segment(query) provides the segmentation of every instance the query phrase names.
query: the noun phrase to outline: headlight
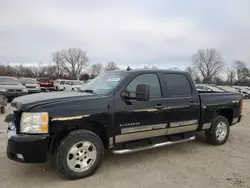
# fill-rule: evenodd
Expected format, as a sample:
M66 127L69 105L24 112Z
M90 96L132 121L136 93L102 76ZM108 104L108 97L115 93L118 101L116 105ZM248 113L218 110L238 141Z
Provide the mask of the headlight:
M5 92L8 91L4 88L0 88L0 92Z
M23 112L21 117L20 128L20 132L23 133L48 133L48 120L49 122L48 114L47 112L37 113L35 113Z
M23 92L28 92L28 89L27 88L23 88Z

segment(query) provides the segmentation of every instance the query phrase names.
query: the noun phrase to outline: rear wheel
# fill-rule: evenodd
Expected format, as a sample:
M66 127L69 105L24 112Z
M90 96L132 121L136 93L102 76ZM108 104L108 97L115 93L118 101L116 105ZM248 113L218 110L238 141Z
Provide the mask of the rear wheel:
M211 128L205 132L207 141L210 144L215 145L215 146L224 144L228 139L230 131L230 128L228 120L223 116L219 116L212 124Z
M86 177L92 175L99 167L102 161L104 153L104 148L103 144L101 140L98 136L91 132L86 130L77 130L70 133L61 143L58 149L56 156L56 166L58 171L64 178L73 180L74 179L78 179Z

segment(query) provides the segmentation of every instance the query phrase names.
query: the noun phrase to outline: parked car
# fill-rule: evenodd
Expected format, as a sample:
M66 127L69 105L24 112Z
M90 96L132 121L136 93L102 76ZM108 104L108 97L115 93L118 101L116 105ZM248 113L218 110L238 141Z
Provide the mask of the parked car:
M23 78L19 78L20 82L28 89L28 93L37 93L41 92L41 89L39 84L38 84L36 79L32 78L22 77Z
M219 92L223 92L223 90L222 90L217 87L213 85L208 85L200 84L196 84L196 86L197 90L204 91Z
M53 91L54 89L53 81L46 77L39 77L41 78L37 78L37 82L39 83L41 90L41 91L45 91L50 90L48 91Z
M67 80L69 81L65 81L65 83L63 87L63 90L66 91L80 91L80 89L83 85L84 83L82 81L76 80Z
M63 86L66 80L64 79L58 79L54 81L54 88L56 91L60 91L63 90Z
M215 86L222 90L226 92L238 93L240 92L236 89L232 87L228 86L220 85Z
M231 126L241 121L242 115L242 96L238 93L221 93L198 92L189 73L163 70L132 70L130 71L114 71L103 73L82 87L82 92L60 92L42 93L16 98L11 104L15 109L14 114L8 116L5 122L9 122L8 131L7 155L9 159L20 162L29 163L42 163L48 160L48 156L54 156L57 169L62 176L68 179L77 179L92 175L99 167L103 159L105 149L110 150L116 154L123 154L133 152L194 140L196 132L205 131L206 139L208 143L216 146L224 144L228 139Z
M20 96L25 95L28 93L28 89L24 86L21 83L19 79L13 77L1 76L0 77L0 94L6 97L9 101L16 97Z
M238 91L244 95L244 98L249 99L250 97L250 91L243 87L239 86L233 86L234 88L238 90Z

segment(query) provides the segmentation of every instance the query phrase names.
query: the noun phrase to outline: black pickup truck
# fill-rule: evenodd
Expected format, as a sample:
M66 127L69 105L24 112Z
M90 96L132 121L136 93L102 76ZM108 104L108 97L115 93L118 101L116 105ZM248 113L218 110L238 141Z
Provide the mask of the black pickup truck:
M16 109L12 115L7 116L6 120L9 124L8 129L8 138L7 155L9 159L26 163L43 163L51 156L55 161L57 169L62 176L68 179L79 179L93 174L101 164L105 150L110 150L116 154L121 154L194 140L196 132L205 130L207 142L213 145L222 145L227 141L231 126L241 121L242 101L242 96L237 93L198 93L188 73L159 70L132 70L130 71L118 71L106 72L84 85L80 92L56 92L36 94L19 97L12 101L12 106Z

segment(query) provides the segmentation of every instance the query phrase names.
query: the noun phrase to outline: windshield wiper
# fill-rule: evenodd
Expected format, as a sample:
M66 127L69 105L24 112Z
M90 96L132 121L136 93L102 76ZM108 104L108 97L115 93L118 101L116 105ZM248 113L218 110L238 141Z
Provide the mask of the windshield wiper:
M93 91L95 90L80 90L83 92L95 94L97 94Z

